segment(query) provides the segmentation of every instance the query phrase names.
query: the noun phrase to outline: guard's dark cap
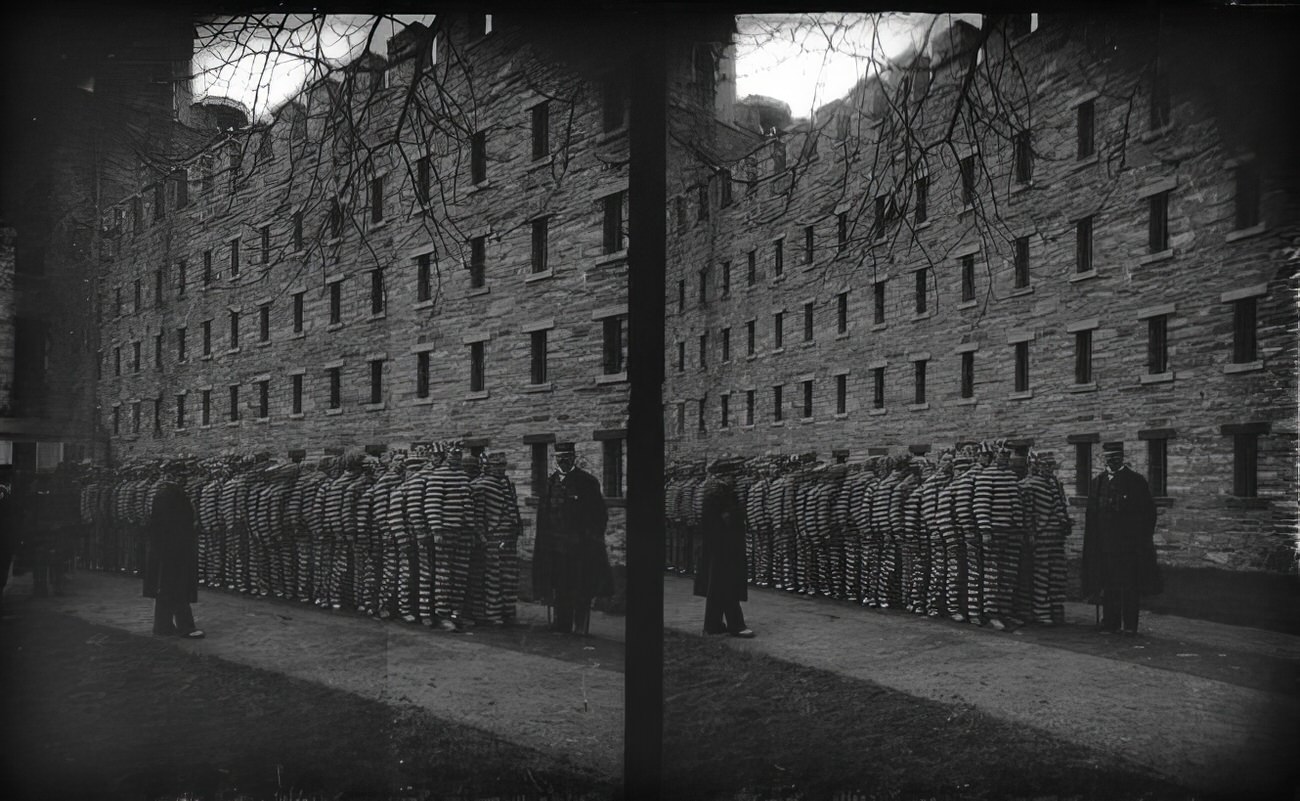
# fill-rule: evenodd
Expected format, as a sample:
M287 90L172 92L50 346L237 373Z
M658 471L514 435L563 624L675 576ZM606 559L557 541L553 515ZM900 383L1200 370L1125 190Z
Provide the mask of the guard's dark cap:
M1119 441L1113 442L1106 442L1102 444L1103 455L1116 454L1122 456L1124 451L1123 442Z
M572 454L576 453L575 444L572 442L560 442L555 444L555 451L557 456L565 453Z

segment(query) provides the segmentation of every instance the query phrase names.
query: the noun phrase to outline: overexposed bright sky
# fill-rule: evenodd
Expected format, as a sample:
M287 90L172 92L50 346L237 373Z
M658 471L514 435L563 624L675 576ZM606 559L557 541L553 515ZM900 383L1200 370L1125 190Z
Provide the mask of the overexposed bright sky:
M361 54L369 41L371 51L385 56L387 39L411 22L430 23L433 15L401 15L378 18L374 15L333 15L314 17L309 15L271 14L258 19L219 20L200 26L194 62L195 76L192 88L196 101L208 96L227 97L242 102L258 119L291 97L310 79L319 73L319 61L327 61L335 66L349 62Z
M863 78L875 73L881 62L901 55L910 46L921 47L927 33L937 34L957 18L980 25L980 14L941 15L895 12L869 14L836 12L832 13L743 15L737 18L736 57L737 99L755 93L787 102L796 117L809 117L815 108L845 95Z
M909 46L920 46L927 32L945 29L953 17L979 24L979 14L942 15L936 22L936 15L898 12L872 14L838 13L745 15L737 18L736 57L737 98L756 93L788 102L795 117L808 117L817 106L846 95L859 80L875 72L882 61L901 55ZM201 25L195 62L194 97L220 96L238 100L260 118L295 94L319 70L318 59L338 65L358 57L370 37L370 50L385 56L387 39L412 21L430 23L433 15L403 15L381 18L371 38L375 15L335 15L321 16L281 14L264 16L255 23L246 19Z

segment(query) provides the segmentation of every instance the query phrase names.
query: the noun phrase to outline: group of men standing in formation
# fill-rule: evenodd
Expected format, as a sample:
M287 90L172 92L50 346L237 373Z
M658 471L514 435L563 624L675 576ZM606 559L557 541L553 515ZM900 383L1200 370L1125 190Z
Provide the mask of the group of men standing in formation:
M744 513L745 559L749 583L797 593L830 597L880 608L901 608L921 615L942 616L1001 629L1031 622L1047 625L1063 624L1067 576L1064 544L1073 527L1053 454L1034 452L1013 462L1013 452L1002 440L965 444L930 459L910 455L873 457L863 464L821 464L812 457L761 457L735 465L735 491ZM669 570L693 573L709 532L702 526L710 478L694 468L671 470L665 497Z
M478 459L464 459L460 442L446 441L404 453L387 452L380 459L359 449L312 463L277 462L266 456L200 462L179 460L100 471L81 487L81 517L90 532L83 555L89 567L136 572L144 569L151 516L158 491L168 483L179 483L196 511L198 582L209 587L312 603L324 608L352 609L380 618L395 618L449 631L476 625L504 625L515 619L518 579L517 546L522 527L515 487L507 476L505 452L486 452Z

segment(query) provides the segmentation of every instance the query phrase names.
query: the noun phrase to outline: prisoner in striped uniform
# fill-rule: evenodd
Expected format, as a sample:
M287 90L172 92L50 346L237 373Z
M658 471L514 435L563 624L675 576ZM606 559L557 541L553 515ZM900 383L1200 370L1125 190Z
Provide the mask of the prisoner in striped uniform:
M948 462L940 466L946 473L945 482L937 494L933 524L936 528L937 541L932 540L931 587L931 606L937 613L959 622L965 621L965 547L956 515L955 492L959 480L969 469L972 461L968 452L959 448Z
M887 530L889 536L882 551L882 577L881 594L886 603L881 606L901 607L903 603L905 575L902 564L903 543L907 536L907 501L921 481L920 472L922 468L909 454L903 454L896 459L896 470L901 476L891 489L889 504L889 524Z
M861 463L852 466L850 478L846 482L846 491L848 522L846 538L846 568L849 600L861 603L864 599L863 589L864 549L870 526L870 495L876 479L873 463Z
M396 455L391 471L394 481L388 489L389 495L385 505L386 516L382 534L382 551L378 593L379 615L384 619L405 615L414 616L412 569L412 543L405 524L404 488L412 471L425 463L408 452Z
M508 552L513 552L519 533L519 515L512 489L505 475L506 455L503 451L493 451L482 456L482 469L479 476L471 480L471 493L474 504L476 523L484 543L484 564L481 588L471 588L472 596L479 600L473 613L477 622L503 626L505 622L505 564Z
M471 531L469 527L471 508L469 480L461 465L462 455L461 444L457 441L445 441L438 444L444 455L444 461L429 473L425 505L425 515L433 546L434 560L434 581L433 586L434 612L442 622L450 621L457 629L473 623L467 606ZM448 629L440 623L439 628Z
M1067 577L1066 573L1065 542L1072 529L1072 521L1069 515L1064 490L1055 474L1056 461L1053 453L1030 452L1030 475L1020 482L1027 496L1029 517L1033 528L1032 563L1033 591L1031 609L1032 619L1042 625L1059 625L1064 623L1064 604Z
M771 522L768 516L766 502L771 480L765 467L757 467L754 479L748 488L744 502L747 522L748 568L755 586L769 586L771 579L770 565L771 557Z
M938 616L946 613L946 603L944 581L945 546L944 531L946 526L940 503L940 497L944 489L952 479L953 453L945 449L939 455L936 467L918 489L922 532L920 540L920 554L914 566L913 591L913 611L928 616Z
M1017 478L1010 468L1010 450L1001 442L995 445L995 463L977 473L975 488L975 514L985 548L984 573L984 613L989 626L1002 631L1012 620L1012 604L1018 577L1020 539L1025 523L1024 509Z
M892 563L888 552L892 546L891 519L891 500L893 489L902 479L902 473L897 469L895 457L886 457L878 462L879 479L873 487L871 498L871 536L868 543L866 588L863 593L867 596L866 605L870 607L888 607L888 598L885 589Z
M382 580L384 555L388 547L389 505L393 489L401 483L400 463L390 456L386 462L367 460L373 479L362 496L358 516L364 547L359 547L357 557L357 577L358 609L374 617L385 617L383 600L380 591Z
M960 529L965 551L965 580L964 585L965 617L968 622L981 625L984 621L984 573L985 555L979 524L975 510L975 488L977 480L982 471L992 467L993 452L991 444L982 442L976 447L975 464L962 476L955 480L954 499L955 518Z

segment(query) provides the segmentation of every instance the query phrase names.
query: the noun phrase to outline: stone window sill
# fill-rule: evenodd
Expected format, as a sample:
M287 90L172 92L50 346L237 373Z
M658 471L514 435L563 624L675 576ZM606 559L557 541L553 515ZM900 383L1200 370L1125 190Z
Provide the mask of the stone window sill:
M1033 181L1032 180L1025 182L1014 182L1010 190L1010 194L1013 195L1025 192L1033 187Z
M530 172L546 167L551 166L554 162L555 158L555 154L549 154L541 158L533 160L526 166L525 171Z
M271 418L268 417L260 417L255 419L255 423L260 424L268 424Z
M837 333L835 339L838 340L844 340L850 338L850 333L847 331L842 331Z
M958 212L958 218L963 217L969 214L973 213L975 206L971 203L965 203Z
M377 232L385 228L390 224L390 220L386 219L376 222L369 222L366 229L367 233Z
M1015 288L1013 288L1009 293L1009 297L1016 297L1028 295L1035 293L1033 285Z
M927 402L923 402L921 403L916 403L907 405L907 409L910 411L924 411L929 409L931 405Z
M434 401L433 396L428 396L426 397L417 397L410 400L408 405L413 406L421 406L432 405Z
M1096 278L1099 276L1095 269L1080 273L1078 272L1071 275L1068 280L1070 283L1080 282Z
M931 318L935 315L933 311L925 311L916 313L909 320L914 322L926 320Z
M596 268L611 266L627 262L628 256L628 250L626 247L617 251L600 255L594 260L593 265Z
M779 273L772 277L769 281L769 285L774 285L782 282L786 279L784 273Z
M1262 360L1255 360L1255 361L1243 363L1231 363L1223 365L1223 370L1224 374L1234 374L1261 371L1265 368Z
M1261 222L1256 225L1248 228L1231 231L1225 237L1226 242L1233 242L1253 237L1263 233L1267 230L1265 222Z
M334 407L332 408L328 408L324 411L326 415L339 415L343 413L342 407Z
M785 347L779 347L773 348L770 352L771 355L777 355L785 353Z
M485 285L480 287L472 287L465 293L469 297L475 297L490 294L490 287Z
M757 358L757 354L751 353L745 356L746 361L753 361Z
M785 427L785 420L777 420L779 421L774 421L770 423L770 427Z
M799 419L800 425L809 424L813 424L816 420L812 417L805 417Z
M340 244L343 240L343 236L336 236L325 239L323 243L326 246L334 246Z
M955 401L953 405L960 406L973 406L978 403L978 399L974 396L969 398L960 398Z
M301 339L305 338L306 334L305 330L299 331L292 334L290 338L293 339Z
M344 323L340 322L335 322L327 325L326 330L331 332L339 330L344 327Z
M188 434L190 430L186 427L177 427L173 429L173 432L177 434Z
M1025 391L1011 393L1008 397L1009 400L1024 400L1033 398L1034 396L1033 389Z
M597 143L602 145L613 142L619 139L627 137L628 133L628 126L625 121L620 127L609 131L605 131L600 134L597 139Z
M806 340L801 343L800 347L806 349L817 346L816 340Z
M211 424L203 424L199 426L200 431L201 430L208 430L212 428Z
M1073 384L1066 388L1069 393L1081 393L1094 392L1098 391L1098 386L1095 381L1081 384Z
M237 420L227 421L225 425L229 428L234 427L238 427L241 425L241 421Z
M1173 371L1169 371L1159 374L1145 374L1140 377L1140 383L1144 385L1148 384L1169 383L1175 381L1175 375Z
M362 404L362 410L369 412L386 410L386 403L381 401L377 403L366 403Z
M383 320L387 318L387 314L385 310L380 312L370 314L367 319L371 321Z
M1139 258L1139 265L1143 266L1168 260L1173 258L1175 254L1175 250L1171 247L1155 253L1148 254Z
M871 331L875 332L879 331L883 331L887 329L887 323L877 323L871 326Z
M932 226L932 221L928 219L917 223L913 226L913 230L919 232L928 229Z
M421 310L433 307L435 303L434 299L431 298L426 300L416 302L413 307L416 310Z
M956 304L956 308L960 310L964 309L975 308L978 304L978 300L970 300L968 301L963 301Z
M234 348L230 348L225 351L225 355L233 355L237 354L241 352L241 348L238 347Z
M871 416L879 416L887 414L888 409L884 408L872 408L867 411L867 414Z
M1093 166L1099 163L1099 156L1095 151L1094 153L1077 161L1070 168L1072 172L1080 171L1088 167Z
M604 374L596 376L595 381L596 385L603 385L628 382L628 378L627 371L610 374Z
M839 420L848 419L848 412L838 412L833 414L833 418Z
M1172 122L1159 128L1149 130L1140 135L1139 139L1143 144L1152 142L1160 138L1173 129Z
M296 420L304 419L304 413L300 412L290 413L288 416L289 419Z
M474 184L466 191L466 195L472 195L476 193L493 187L492 179L484 179L484 180Z
M268 347L272 344L272 340L266 339L268 340L262 340L256 343L256 347L260 348L264 348Z
M547 270L532 272L524 278L525 283L532 283L550 279L552 278L554 274L552 269L548 268Z
M539 384L532 384L524 385L520 391L525 394L549 393L554 390L554 382L546 382Z
M480 400L489 398L489 390L482 390L480 391L475 391L467 392L462 399L468 401Z
M1251 498L1243 497L1229 496L1225 498L1225 504L1228 508L1241 509L1268 509L1270 505L1270 499L1257 497Z

